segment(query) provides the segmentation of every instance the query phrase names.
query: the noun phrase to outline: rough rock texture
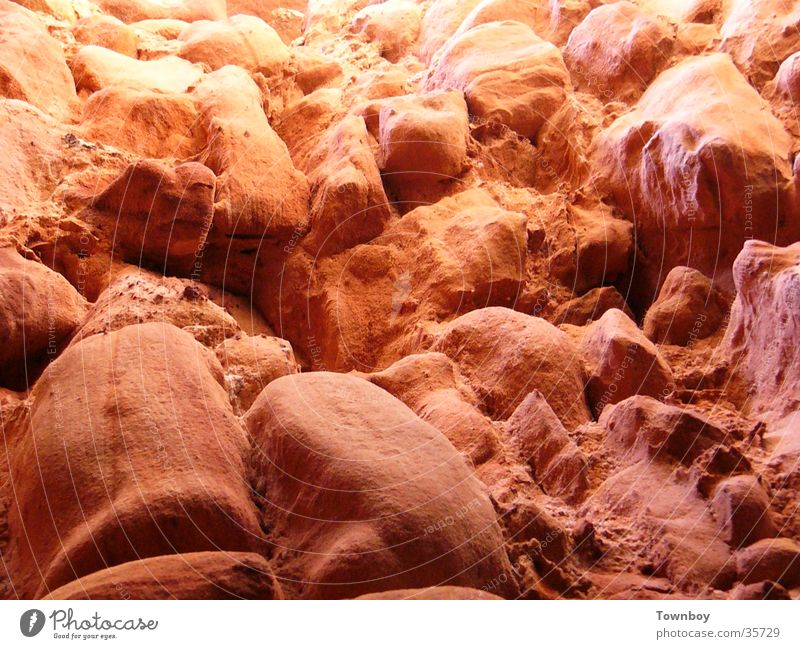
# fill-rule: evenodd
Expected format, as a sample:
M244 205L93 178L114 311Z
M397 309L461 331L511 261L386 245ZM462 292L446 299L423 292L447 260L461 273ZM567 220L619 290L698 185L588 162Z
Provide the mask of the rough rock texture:
M0 96L25 101L47 112L57 119L66 119L76 98L75 87L60 44L48 34L46 27L33 13L8 0L1 0L0 5Z
M87 309L86 301L65 279L42 264L22 257L13 248L1 248L0 253L0 369L0 381L4 387L22 389L32 384L44 365L56 358L84 319Z
M588 420L588 411L583 395L584 374L578 354L568 336L544 320L499 307L495 307L471 312L453 321L440 334L433 348L454 360L473 385L487 410L496 419L507 419L530 392L539 390L549 405L566 426L574 427Z
M687 58L655 79L631 112L624 114L597 136L594 164L599 184L608 190L629 219L635 222L642 252L637 299L652 300L670 268L685 264L730 284L730 267L746 241L754 237L771 240L787 226L786 191L793 173L789 161L791 138L753 87L749 85L726 54L711 54Z
M456 88L463 91L471 114L488 121L504 125L526 138L535 138L543 124L559 109L565 100L569 77L560 53L554 45L539 38L527 25L513 21L485 23L454 37L436 55L436 61L425 87L431 89L443 89Z
M588 376L587 396L595 414L600 415L607 404L614 404L638 393L663 399L669 396L674 386L674 380L672 371L653 343L649 341L630 318L617 308L605 312L602 317L587 328L581 343L581 353L585 363Z
M800 434L800 66L797 1L772 0L0 0L0 577L0 597L169 598L369 598L796 599L800 594Z

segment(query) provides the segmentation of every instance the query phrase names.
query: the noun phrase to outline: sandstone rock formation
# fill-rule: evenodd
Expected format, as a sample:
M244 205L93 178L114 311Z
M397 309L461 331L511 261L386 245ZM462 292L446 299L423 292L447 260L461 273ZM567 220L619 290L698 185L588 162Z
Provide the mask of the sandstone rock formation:
M0 3L0 598L697 599L800 598L800 315L800 66L797 2L775 0L32 0Z

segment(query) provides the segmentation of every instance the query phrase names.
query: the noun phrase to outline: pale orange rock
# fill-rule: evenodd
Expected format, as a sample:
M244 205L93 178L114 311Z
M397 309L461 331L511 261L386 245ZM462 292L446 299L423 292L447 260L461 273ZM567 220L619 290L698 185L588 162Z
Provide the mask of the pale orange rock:
M84 106L80 132L85 139L126 150L145 158L185 158L196 154L204 148L207 138L198 110L191 98L185 95L133 89L119 86L111 86L91 94Z
M394 2L370 5L359 11L353 18L352 24L353 30L360 34L369 42L373 43L378 47L380 54L390 61L395 62L411 51L412 46L416 43L420 32L421 10L417 3L410 0L401 0Z
M540 38L525 24L513 21L504 21L479 25L450 39L438 53L429 76L425 83L427 89L458 89L464 92L470 114L487 121L504 125L526 138L535 138L543 124L557 112L565 101L569 82L569 76L560 53L554 45Z
M251 336L238 334L224 340L215 348L215 352L225 372L225 381L230 399L236 413L241 415L247 411L263 389L270 383L281 376L299 373L300 368L296 361L291 344L283 339L261 335Z
M241 333L240 327L234 318L221 307L209 299L205 292L209 289L190 280L163 276L142 269L134 268L122 272L109 284L92 305L82 325L75 335L75 344L80 340L98 334L106 334L133 324L149 322L162 322L171 324L191 334L199 342L210 347L220 344L226 339Z
M223 20L226 16L226 0L97 0L97 4L102 10L126 23L131 23L151 19L161 19L170 18L193 22L199 20Z
M471 382L487 411L496 419L508 419L529 393L538 389L558 417L567 428L573 428L588 420L589 414L583 392L583 370L577 352L567 335L543 319L525 315L500 306L473 311L460 317L448 324L438 337L433 349L448 355Z
M797 51L800 46L800 33L797 28L797 24L800 19L800 7L796 3L779 0L733 0L720 30L722 40L721 49L730 54L737 65L745 75L756 87L760 87L774 76L783 60Z
M106 48L95 45L87 45L79 50L71 62L72 73L78 90L90 93L112 86L122 86L135 90L153 91L167 93L183 93L196 83L203 75L203 67L175 56L168 56L152 61L140 61Z
M68 281L39 262L23 258L13 248L0 248L0 380L4 386L22 389L33 383L38 374L45 365L55 359L66 346L70 338L82 321L87 311L87 303Z
M581 350L588 374L587 397L595 414L599 416L607 405L617 403L631 396L639 394L663 399L667 398L675 387L673 372L654 344L641 332L630 318L617 308L605 312L601 318L589 325L582 339Z
M288 63L290 56L290 52L274 29L258 17L237 14L226 21L198 21L187 26L178 37L180 44L179 56L195 63L204 63L214 70L233 64L254 72L260 72L268 76L280 75Z
M198 158L218 176L218 189L215 199L214 229L225 236L289 238L296 229L304 230L308 221L308 186L305 176L295 168L285 145L271 128L263 110L260 89L241 67L226 66L205 76L192 92L199 107L202 123L208 134L208 145Z
M660 70L668 66L671 58L675 37L675 30L663 19L651 15L630 2L624 0L610 4L604 4L592 10L588 15L571 33L564 51L564 58L574 86L579 90L593 94L605 102L616 100L636 100Z
M713 334L720 328L727 310L725 299L712 285L711 281L700 272L690 268L678 266L672 269L667 276L662 286L658 297L648 310L643 323L644 334L653 342L683 345L692 344Z
M477 398L452 361L441 353L410 354L381 372L363 375L366 379L394 395L408 406L422 419L441 431L457 449L470 457L474 464L478 465L494 458L500 452L500 443L492 422L479 411Z
M44 25L35 14L16 3L3 0L0 4L0 96L25 101L46 112L59 121L67 121L76 101L75 86L61 46L48 32Z

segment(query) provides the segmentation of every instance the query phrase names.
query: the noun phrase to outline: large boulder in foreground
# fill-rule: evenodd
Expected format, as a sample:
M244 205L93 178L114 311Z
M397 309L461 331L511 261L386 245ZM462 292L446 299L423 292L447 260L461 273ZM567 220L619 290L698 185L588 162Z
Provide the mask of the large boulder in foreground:
M196 552L140 559L102 570L76 580L49 593L44 599L57 600L216 600L239 599L282 599L282 591L268 562L258 554L241 552Z
M729 286L731 264L747 239L756 238L771 240L784 229L786 193L793 174L788 157L792 147L791 138L763 100L724 53L690 57L656 77L636 106L595 137L594 167L597 171L599 187L608 193L636 227L638 246L642 249L637 262L636 288L638 300L651 303L668 270L676 266L691 266Z
M168 324L148 323L85 339L52 362L31 393L31 413L11 434L10 467L16 498L9 512L10 549L8 559L17 592L27 598L38 596L101 569L137 559L173 553L216 550L247 551L257 548L261 533L245 476L245 460L251 445L231 410L222 383L222 371L215 357L185 333Z
M494 420L507 419L531 391L538 389L563 424L570 430L590 419L584 395L583 369L577 351L566 334L543 319L526 315L503 307L491 307L470 312L449 323L439 335L432 349L444 353L454 360L473 386Z
M22 257L14 248L1 248L0 253L0 385L24 390L36 377L44 364L57 357L85 316L87 309L86 301L65 278L42 264Z
M266 515L276 548L273 563L290 596L302 598L345 598L380 591L451 584L481 588L510 569L494 511L485 492L460 455L440 432L418 418L410 409L388 393L360 378L339 374L317 372L281 377L265 388L244 419L257 448L254 463L263 479ZM501 595L513 595L515 588L506 580Z

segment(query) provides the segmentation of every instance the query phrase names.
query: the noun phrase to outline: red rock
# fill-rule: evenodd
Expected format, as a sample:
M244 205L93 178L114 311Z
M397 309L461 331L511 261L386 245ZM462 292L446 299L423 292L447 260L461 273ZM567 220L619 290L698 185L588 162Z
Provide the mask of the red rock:
M179 56L192 62L207 64L213 71L230 64L237 65L253 72L260 72L267 76L280 75L289 62L290 52L274 29L258 17L246 15L236 15L225 21L199 21L191 24L178 36L180 43Z
M129 562L90 574L52 591L42 599L61 600L171 600L282 599L282 591L268 562L258 554L238 552L197 552L153 557Z
M786 589L774 582L770 581L763 581L752 584L741 584L731 591L730 599L747 600L790 600L791 596Z
M800 36L796 28L800 15L800 7L792 3L782 2L778 0L734 0L728 10L720 30L722 39L721 49L730 54L737 65L753 84L760 87L775 75L781 62L790 55L796 52L800 46Z
M226 16L226 0L97 0L96 4L105 12L112 15L126 23L131 23L144 20L172 18L192 22L199 20L223 20Z
M166 277L137 268L132 270L122 271L97 298L75 336L76 341L98 334L103 334L119 330L129 325L147 322L166 322L186 331L207 347L219 344L225 339L240 333L239 325L233 317L222 308L207 298L202 289L190 280ZM189 299L186 292L189 288L197 293L197 298Z
M377 46L381 55L391 62L396 62L411 51L412 46L416 43L420 32L421 11L417 4L409 0L399 0L395 2L370 5L361 10L354 16L352 24L355 31Z
M614 100L635 101L660 70L669 64L675 38L675 30L664 20L647 12L630 2L625 0L596 7L571 33L564 51L564 59L574 84L577 89L594 95L606 102Z
M684 593L709 586L727 591L736 580L736 570L731 559L730 548L719 537L719 529L709 510L707 502L692 485L684 482L669 463L644 461L615 471L589 497L580 511L602 533L608 561L613 565L615 556L629 569L632 560L652 577L663 578L679 598L687 597ZM615 581L626 578L618 566L613 571ZM645 598L665 596L662 588L661 594L651 594ZM604 588L602 597L608 596Z
M783 248L772 246L763 242L753 241L746 244L734 266L734 276L737 290L723 344L723 352L736 375L746 382L752 391L743 405L748 411L770 418L777 418L797 410L800 385L800 356L798 342L800 338L800 322L797 317L798 310L800 267L800 243Z
M167 553L218 550L251 550L257 546L261 533L244 475L248 438L232 413L222 386L222 371L216 359L187 334L167 324L153 323L130 326L109 334L90 337L68 350L51 364L32 392L32 408L11 454L11 473L18 499L9 514L11 574L21 596L38 596L105 567Z
M502 598L484 590L454 586L443 586L423 589L406 589L387 591L360 596L355 599L364 600L486 600L497 600Z
M775 582L787 588L793 588L800 585L800 545L795 540L787 538L771 538L760 540L736 552L736 561L739 578L746 584L751 584L767 580Z
M135 22L131 24L132 28L139 31L158 36L167 40L176 40L179 36L187 27L189 23L182 20L164 18L162 19L147 19Z
M502 209L485 189L475 188L443 200L431 206L423 206L409 212L368 245L360 245L333 257L313 259L306 254L295 254L281 270L284 286L297 286L301 289L281 291L279 304L268 302L268 293L258 301L274 320L287 324L281 335L293 342L301 353L315 357L316 369L330 369L372 371L389 365L405 354L421 350L420 330L461 311L497 304L511 305L518 297L524 277L525 216Z
M552 320L556 324L569 324L577 326L584 326L595 320L599 319L607 311L611 309L618 309L630 318L634 317L621 294L614 287L603 287L593 289L582 295L562 304L557 308Z
M245 414L265 386L281 376L298 373L300 369L297 363L290 343L279 338L264 336L246 336L238 335L222 341L214 350L225 372L225 380L229 396L237 414Z
M209 143L200 158L218 177L219 186L215 199L214 229L224 236L289 238L295 230L305 230L308 220L308 189L305 177L294 166L285 146L271 128L263 111L260 90L244 70L233 66L227 66L204 77L193 92L199 106L203 122L209 134Z
M24 101L0 99L0 146L4 154L0 157L0 223L3 223L3 215L14 216L18 214L37 214L36 206L47 200L58 184L60 169L63 163L63 132L52 118Z
M669 272L662 286L657 299L648 310L643 322L643 331L652 342L682 345L690 345L713 334L720 328L727 310L727 305L723 296L713 288L711 281L699 271L678 265Z
M2 0L0 4L0 96L25 101L48 113L58 121L66 121L76 100L75 87L60 44L50 36L42 22L30 11L13 2Z
M310 154L310 160L306 163L313 198L311 204L311 232L302 245L314 255L334 254L375 238L383 231L393 214L382 184L379 170L370 146L364 120L356 116L348 116L327 132Z
M532 391L539 390L558 417L567 428L573 428L587 421L589 414L583 394L583 373L575 349L566 335L544 320L499 307L492 307L471 312L449 323L438 337L433 349L444 353L454 360L475 389L484 406L494 419L507 419Z
M616 451L625 462L637 462L641 460L649 460L656 457L689 465L707 450L727 441L727 432L694 409L664 404L651 397L636 395L605 409L599 423L607 430L606 445Z
M135 90L117 86L112 86L92 94L85 103L80 133L85 139L124 149L145 158L187 158L200 152L206 143L206 134L193 100L181 94L168 94L145 90Z
M598 180L601 189L607 188L614 200L636 225L639 248L635 288L638 300L650 303L670 268L690 265L729 287L731 264L746 240L753 237L772 238L782 229L783 209L780 199L792 174L789 162L790 139L780 123L771 114L765 104L724 53L688 58L658 76L634 108L597 136L593 166L602 173ZM723 174L718 164L721 159L727 160Z
M101 15L92 15L78 21L72 31L76 41L84 45L94 45L109 49L135 59L138 55L138 39L134 30L113 16Z
M755 476L741 475L726 479L716 487L712 502L715 516L720 525L722 536L734 549L748 545L758 540L777 536L778 531L772 520L769 497Z
M14 0L15 3L23 6L32 11L43 13L68 22L73 22L77 19L72 0Z
M480 0L434 0L426 10L421 22L419 43L420 51L420 57L426 62L430 62L436 52L456 31L473 8L480 3Z
M406 183L435 182L446 181L461 174L466 164L467 146L469 131L467 109L462 92L449 92L391 98L381 103L380 118L380 167L391 186L402 186Z
M523 459L530 464L537 482L546 493L564 498L569 501L579 500L587 488L588 463L586 457L572 440L564 427L540 391L534 390L524 399L507 421L507 430L516 444Z
M167 56L151 61L140 61L106 48L93 45L87 45L80 49L72 60L71 66L77 90L91 93L110 86L123 86L131 89L167 93L182 93L199 81L203 73L202 66L193 64L176 56Z
M480 0L462 21L457 33L462 33L478 25L507 20L511 20L528 25L534 32L543 37L549 37L550 27L551 3L546 4L533 0Z
M800 137L800 113L797 106L800 101L800 51L784 59L774 78L764 86L763 95L770 103L774 112L782 121L785 127L794 138Z
M355 597L369 592L443 585L466 586L480 589L510 569L491 503L461 457L442 434L415 416L412 411L385 391L361 379L329 373L309 373L279 378L265 388L244 419L257 446L257 467L264 479L271 533L280 546L272 560L279 578L299 581L286 582L287 594L297 597ZM495 589L499 595L514 596L515 585L507 581Z
M203 248L211 224L216 183L215 174L201 163L187 162L172 168L157 160L140 160L130 166L114 181L91 201L93 207L108 214L115 222L116 240L123 256L133 261L145 260L162 269L172 269L189 274Z
M422 419L436 428L446 436L456 449L468 455L474 464L478 465L491 459L500 452L500 444L491 421L478 411L476 397L459 373L457 368L445 355L437 353L408 355L382 372L364 375L366 379L400 399Z
M13 248L0 248L0 381L2 385L18 389L25 389L36 377L43 367L57 357L83 319L87 308L85 300L65 279L42 264L23 258Z
M535 139L541 126L557 112L565 101L569 77L560 53L555 46L541 39L526 25L511 20L480 25L460 35L454 36L437 55L435 65L425 83L426 89L458 89L464 92L470 114L487 121L504 125L526 138ZM509 74L508 69L514 69L514 74Z
M674 390L674 379L672 371L653 343L649 341L630 318L616 308L605 312L601 318L589 325L581 343L581 352L585 361L588 375L587 396L595 415L599 416L607 405L617 403L631 396L639 394L665 399Z
M277 9L283 8L291 10L302 11L306 10L307 0L227 0L227 7L229 15L243 14L252 15L259 17L266 21L273 11Z

